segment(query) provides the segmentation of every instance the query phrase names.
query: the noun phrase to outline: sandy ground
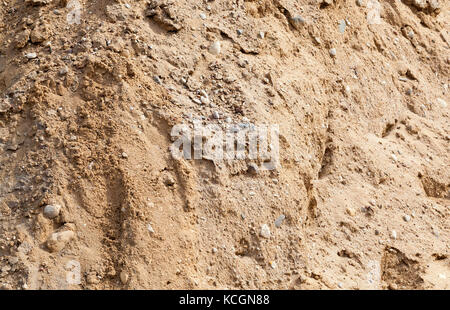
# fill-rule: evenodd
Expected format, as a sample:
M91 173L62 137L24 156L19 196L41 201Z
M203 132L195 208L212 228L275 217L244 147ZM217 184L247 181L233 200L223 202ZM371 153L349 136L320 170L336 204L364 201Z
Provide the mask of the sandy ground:
M449 122L450 34L450 1L301 0L125 1L2 0L0 10L0 289L450 289L450 126ZM215 158L177 159L170 153L172 126L195 121L226 127L231 124L279 124L280 167L269 171L249 169L262 161L245 159L222 161Z

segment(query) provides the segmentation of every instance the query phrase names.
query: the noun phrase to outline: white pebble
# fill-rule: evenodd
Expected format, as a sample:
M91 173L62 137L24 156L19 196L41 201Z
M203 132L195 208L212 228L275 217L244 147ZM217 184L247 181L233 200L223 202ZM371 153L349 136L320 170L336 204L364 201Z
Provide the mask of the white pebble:
M333 57L334 57L338 54L337 53L335 48L331 48L329 51L329 54Z
M447 105L446 101L440 98L437 98L437 102L441 105L442 108L446 108L447 106Z
M392 230L391 233L391 238L393 239L397 239L397 232L394 230Z
M214 55L219 55L221 51L221 45L219 41L215 41L211 46L210 45L209 52Z
M61 208L61 206L56 204L54 205L46 205L43 212L44 216L50 219L52 219L58 216L60 212Z
M31 53L29 53L24 56L28 59L32 59L37 58L37 54L33 52Z
M264 238L270 238L270 230L267 224L263 224L261 227L260 235Z

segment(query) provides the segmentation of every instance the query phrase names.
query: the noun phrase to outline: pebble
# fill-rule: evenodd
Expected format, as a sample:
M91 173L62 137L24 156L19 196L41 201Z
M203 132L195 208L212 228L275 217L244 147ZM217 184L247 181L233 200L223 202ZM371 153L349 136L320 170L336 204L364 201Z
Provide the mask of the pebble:
M238 35L242 35L243 34L243 30L241 29L237 29L237 33Z
M75 236L74 232L70 230L66 230L64 231L52 233L46 242L47 247L50 251L51 252L58 252L64 248L68 242L72 240Z
M260 33L259 31L258 37L262 39L266 38L265 37L265 32L261 31Z
M151 224L149 222L147 225L147 230L151 233L155 233L155 232Z
M394 230L392 230L391 233L391 238L393 239L397 239L397 232Z
M33 52L32 53L28 53L24 56L28 59L33 59L37 58L37 54Z
M203 104L209 104L210 102L209 98L206 96L201 96L200 98L200 102Z
M291 20L292 25L298 30L299 29L305 24L305 22L304 18L299 15L295 15Z
M347 207L346 211L350 216L354 216L356 215L356 211L352 208L351 207Z
M438 98L436 99L439 104L440 104L442 108L446 108L447 106L447 102L444 100L440 98Z
M64 75L68 73L68 71L67 67L64 67L60 69L59 72L60 75Z
M270 230L267 224L263 224L261 227L260 233L260 237L261 235L262 237L267 239L270 238Z
M357 0L356 2L358 6L363 7L364 5L363 0Z
M199 15L202 20L205 20L207 18L206 14L202 13L199 14Z
M128 154L125 152L124 152L120 155L124 158L128 158Z
M159 76L154 76L153 79L157 84L162 84L161 79L160 80Z
M254 163L249 163L248 166L247 171L251 174L255 175L259 173L259 167Z
M329 51L330 56L334 57L338 54L337 53L335 48L331 48Z
M217 248L213 247L212 249L212 253L217 253L218 252Z
M286 218L284 214L280 215L275 221L275 225L277 228L281 227L282 224L285 219Z
M56 204L54 205L46 205L44 208L43 212L44 216L50 219L52 219L58 216L60 212L61 208L61 206Z
M221 46L220 41L216 41L212 43L209 49L209 52L214 55L219 55L221 51Z
M86 278L86 280L88 283L89 284L96 284L100 283L100 281L97 276L96 274L88 274Z
M411 220L411 216L407 215L404 215L403 218L405 222L410 222Z
M339 31L340 33L344 33L346 29L347 24L345 20L340 20L339 23Z
M220 119L220 115L218 111L214 111L213 114L213 118L216 119Z
M128 282L129 276L126 271L121 271L120 275L120 279L122 283L122 284L126 284Z

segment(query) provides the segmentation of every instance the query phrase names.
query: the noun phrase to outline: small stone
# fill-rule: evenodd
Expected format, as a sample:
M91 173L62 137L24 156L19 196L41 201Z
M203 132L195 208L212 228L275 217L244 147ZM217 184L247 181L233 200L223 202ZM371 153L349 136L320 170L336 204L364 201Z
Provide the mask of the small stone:
M334 57L338 54L337 53L335 48L331 48L329 51L330 56Z
M237 33L239 36L243 34L243 30L241 29L237 29Z
M437 98L436 101L440 104L442 108L446 108L447 106L447 102L444 100L440 98Z
M168 186L172 186L175 185L175 180L172 175L166 175L164 179L164 184Z
M277 267L277 265L275 261L272 261L269 263L272 269L276 269Z
M213 118L216 119L220 119L220 115L218 111L214 111L213 114Z
M286 218L284 214L280 215L275 221L275 226L278 228L280 228L282 224L285 219Z
M153 79L156 83L161 85L162 83L162 82L159 76L154 76Z
M54 205L46 205L44 208L43 212L44 216L50 219L56 218L59 214L61 209L61 206L56 204Z
M100 281L97 276L96 274L92 273L91 273L87 275L86 280L88 284L96 284L100 283Z
M397 239L397 232L394 230L392 230L391 233L391 238L393 239Z
M124 6L128 9L132 8L131 7L130 4L126 3L125 4Z
M409 31L407 35L409 37L407 38L413 39L414 37L414 33L411 29L411 31Z
M357 0L356 3L358 6L363 7L364 5L363 0Z
M251 174L256 175L259 173L259 167L254 163L249 163L248 165L247 172Z
M217 251L217 248L213 247L212 249L212 253L217 253L218 249Z
M126 158L124 159L128 158L128 154L125 152L124 152L121 154L122 158Z
M339 23L339 31L340 33L344 33L346 29L347 24L345 20L340 20Z
M408 88L405 93L407 94L405 95L411 96L412 94L412 89L410 88Z
M149 222L147 225L147 230L151 233L155 233L155 232L151 224Z
M62 250L67 244L69 242L73 239L75 238L75 234L73 231L69 230L64 230L66 231L63 231L52 233L46 242L47 247L50 251L51 252L58 252Z
M267 224L263 224L261 227L260 233L260 237L261 235L262 237L267 239L270 238L270 230Z
M126 284L128 282L129 276L127 272L125 271L121 271L120 275L120 279L122 283L122 284Z
M68 68L66 67L64 67L59 70L59 75L64 75L68 73Z
M200 13L199 16L202 20L205 20L207 18L206 14L202 13Z
M266 38L265 37L265 32L262 31L258 33L258 37L262 39Z
M200 102L203 104L209 104L210 102L209 98L206 96L201 96L200 98Z
M298 30L305 24L305 21L303 17L299 15L295 15L291 20L291 22L292 26Z
M33 59L37 58L37 54L33 52L32 53L28 53L24 56L28 59Z
M347 214L351 215L349 216L354 216L356 215L356 211L352 208L351 207L347 207L346 210Z
M216 41L212 43L209 49L209 52L214 55L219 55L221 52L221 46L220 41Z
M411 216L407 215L404 215L403 218L405 222L410 222L411 220Z

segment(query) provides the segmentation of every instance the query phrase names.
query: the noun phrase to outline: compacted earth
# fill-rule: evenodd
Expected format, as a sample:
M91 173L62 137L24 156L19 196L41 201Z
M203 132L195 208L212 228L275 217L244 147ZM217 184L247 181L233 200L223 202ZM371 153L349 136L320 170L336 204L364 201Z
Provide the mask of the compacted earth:
M146 0L69 0L1 0L0 5L0 289L450 289L450 95L450 2L433 0ZM177 158L169 151L174 140L170 131L179 124L190 126L195 122L240 130L263 124L278 125L279 163L274 169L262 169L262 158L223 159L206 156L197 159Z

